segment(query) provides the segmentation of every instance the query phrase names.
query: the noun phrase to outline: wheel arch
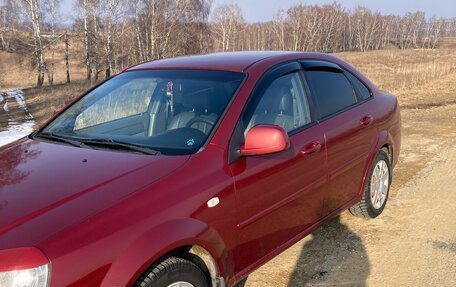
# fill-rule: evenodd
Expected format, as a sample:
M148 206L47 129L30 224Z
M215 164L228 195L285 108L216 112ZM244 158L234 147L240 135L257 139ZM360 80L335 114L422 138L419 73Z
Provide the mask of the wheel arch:
M392 136L387 130L383 130L379 132L377 137L369 153L369 156L363 171L363 177L361 185L358 192L358 198L361 198L364 190L364 186L369 174L370 168L378 152L383 149L386 149L389 158L392 165L393 156L394 142Z
M226 248L224 242L218 233L205 223L192 218L174 220L159 225L145 232L130 244L116 259L112 264L103 281L101 286L132 286L137 279L153 264L170 255L180 256L193 262L201 268L209 276L213 287L224 287L224 275L229 263L227 259Z

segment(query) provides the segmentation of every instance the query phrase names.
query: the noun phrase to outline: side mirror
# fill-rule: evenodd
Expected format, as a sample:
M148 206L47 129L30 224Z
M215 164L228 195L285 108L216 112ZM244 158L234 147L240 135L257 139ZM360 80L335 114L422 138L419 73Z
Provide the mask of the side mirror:
M289 138L287 132L281 127L274 125L256 125L249 130L246 136L245 142L240 149L240 153L242 156L261 155L269 154L278 152L286 150L290 145Z

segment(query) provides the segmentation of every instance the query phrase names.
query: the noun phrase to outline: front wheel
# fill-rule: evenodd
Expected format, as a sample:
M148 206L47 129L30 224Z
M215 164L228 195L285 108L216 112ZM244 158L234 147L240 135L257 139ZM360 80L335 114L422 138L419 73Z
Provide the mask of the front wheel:
M159 263L152 265L137 281L134 286L137 287L209 287L206 277L200 268L190 261L175 257L170 257Z
M390 159L384 150L380 150L373 162L369 172L369 176L365 184L363 194L361 201L349 209L352 214L360 217L369 218L374 218L381 214L385 207L389 193L392 176Z

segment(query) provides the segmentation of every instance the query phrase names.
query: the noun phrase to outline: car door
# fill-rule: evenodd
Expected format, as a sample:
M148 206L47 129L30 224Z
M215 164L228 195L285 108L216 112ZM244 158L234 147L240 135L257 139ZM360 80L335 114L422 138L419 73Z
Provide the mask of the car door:
M328 173L328 183L325 194L325 202L323 215L329 214L355 198L359 191L363 176L363 172L368 160L369 153L375 140L375 129L373 124L375 120L369 111L371 107L368 99L363 99L358 90L353 85L344 72L339 66L328 62L309 61L303 63L305 70L305 77L310 89L319 112L319 120L326 138Z
M260 124L280 125L288 131L291 147L282 152L268 155L243 157L236 160L230 165L235 181L237 204L237 213L238 245L235 251L237 273L292 239L321 218L323 194L326 172L326 156L323 131L312 115L308 94L304 88L299 64L293 63L279 68L263 78L254 92L238 125L240 127L233 137L238 133L240 138L253 126ZM238 148L242 140L232 140Z

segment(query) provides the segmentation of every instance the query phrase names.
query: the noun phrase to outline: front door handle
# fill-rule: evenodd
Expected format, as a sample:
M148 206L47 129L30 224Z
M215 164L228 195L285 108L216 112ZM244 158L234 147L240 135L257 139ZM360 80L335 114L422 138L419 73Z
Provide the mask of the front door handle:
M301 151L302 154L305 155L310 155L316 153L321 150L322 145L321 144L319 141L314 141L304 147Z
M373 116L371 115L367 115L363 117L360 121L360 125L365 126L366 126L372 123L373 119Z

